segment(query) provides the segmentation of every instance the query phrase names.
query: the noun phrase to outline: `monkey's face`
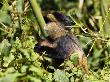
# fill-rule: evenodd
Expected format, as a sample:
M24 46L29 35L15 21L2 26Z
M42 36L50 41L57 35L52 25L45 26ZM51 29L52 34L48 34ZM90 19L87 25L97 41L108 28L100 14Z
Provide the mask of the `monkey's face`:
M50 37L53 39L55 39L64 35L65 35L66 31L58 24L55 22L51 22L47 24L46 25L44 28L44 29L49 36Z

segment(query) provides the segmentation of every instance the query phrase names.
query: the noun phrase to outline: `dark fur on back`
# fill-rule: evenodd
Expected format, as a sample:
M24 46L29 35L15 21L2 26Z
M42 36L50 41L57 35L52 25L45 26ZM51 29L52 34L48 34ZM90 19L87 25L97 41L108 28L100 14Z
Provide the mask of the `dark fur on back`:
M71 53L72 54L74 52L80 50L78 51L82 51L82 50L77 39L74 35L68 34L66 35L58 38L54 41L58 46L57 47L53 49L49 55L53 57L54 58L61 59L65 59L69 57Z

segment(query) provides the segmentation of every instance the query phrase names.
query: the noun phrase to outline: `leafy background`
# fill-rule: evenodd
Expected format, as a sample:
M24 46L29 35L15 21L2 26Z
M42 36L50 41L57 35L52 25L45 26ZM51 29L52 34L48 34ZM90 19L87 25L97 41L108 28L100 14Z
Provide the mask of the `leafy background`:
M44 61L45 57L38 54L38 53L34 52L34 47L37 42L35 35L39 32L38 29L38 25L36 21L36 19L30 6L28 0L0 0L0 82L110 82L110 35L110 4L110 0L86 0L82 3L79 3L84 0L37 0L41 7L42 11L54 10L55 11L60 11L70 16L75 23L72 30L71 31L78 37L86 55L87 55L88 59L88 63L90 71L90 75L86 75L81 69L77 67L71 68L72 69L67 68L63 70L59 69L56 69L51 66L48 66L52 69L54 69L54 72L50 72L45 69L42 62ZM72 62L71 59L70 62Z

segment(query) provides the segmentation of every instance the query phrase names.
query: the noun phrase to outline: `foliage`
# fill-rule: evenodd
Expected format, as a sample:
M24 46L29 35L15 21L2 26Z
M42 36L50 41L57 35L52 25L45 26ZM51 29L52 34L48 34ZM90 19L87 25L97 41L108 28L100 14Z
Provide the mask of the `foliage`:
M32 10L27 0L0 0L0 82L109 82L110 80L110 26L110 17L109 19L110 14L110 10L109 6L110 6L109 0L86 0L82 3L78 2L83 0L52 0L37 0L39 3L43 11L51 10L60 11L70 16L75 23L72 30L71 31L78 36L79 39L86 55L87 55L88 59L88 63L90 70L90 75L86 75L81 68L77 67L68 68L68 67L64 69L57 69L50 65L47 67L55 71L53 72L49 71L44 68L43 61L44 63L46 59L47 60L51 61L51 58L47 58L42 55L42 56L35 52L34 51L34 47L37 42L36 37L35 37L39 32L37 23ZM76 57L72 55L73 58L72 58L67 62L70 66L77 61Z

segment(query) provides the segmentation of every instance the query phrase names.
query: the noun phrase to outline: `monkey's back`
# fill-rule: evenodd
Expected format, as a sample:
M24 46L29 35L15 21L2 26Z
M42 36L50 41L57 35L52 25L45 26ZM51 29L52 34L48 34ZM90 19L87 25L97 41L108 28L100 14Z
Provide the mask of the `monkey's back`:
M53 53L48 55L52 56L54 58L63 59L67 59L71 54L75 52L82 53L83 53L82 49L77 38L72 34L67 34L64 36L60 37L55 40L55 43L58 45L53 49ZM52 51L51 50L51 52L52 52Z

